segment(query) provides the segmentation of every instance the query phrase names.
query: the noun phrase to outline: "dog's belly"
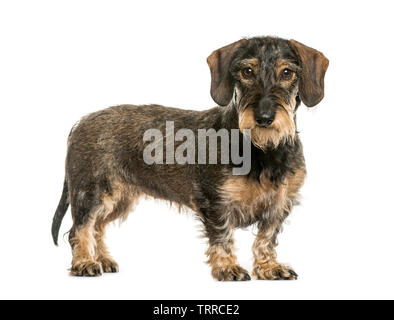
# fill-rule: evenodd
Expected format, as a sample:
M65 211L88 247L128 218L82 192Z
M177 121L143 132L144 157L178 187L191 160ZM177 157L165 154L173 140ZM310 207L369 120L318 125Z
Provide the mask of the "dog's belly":
M178 165L162 165L164 168L159 169L148 166L143 163L138 163L138 169L122 176L123 181L136 187L143 193L150 197L163 200L174 202L180 205L189 207L193 209L193 205L191 201L192 195L192 183L190 178L188 178L185 165L182 167Z

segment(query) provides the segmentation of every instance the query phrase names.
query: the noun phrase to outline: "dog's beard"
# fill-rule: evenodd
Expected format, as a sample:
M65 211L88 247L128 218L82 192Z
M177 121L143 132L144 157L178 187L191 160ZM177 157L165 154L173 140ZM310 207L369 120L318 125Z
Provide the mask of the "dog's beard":
M268 128L258 127L254 118L253 108L249 106L239 114L239 129L245 134L245 129L250 129L250 137L253 144L257 147L263 150L269 148L277 148L279 144L294 141L296 131L293 112L283 107L278 108L274 121Z

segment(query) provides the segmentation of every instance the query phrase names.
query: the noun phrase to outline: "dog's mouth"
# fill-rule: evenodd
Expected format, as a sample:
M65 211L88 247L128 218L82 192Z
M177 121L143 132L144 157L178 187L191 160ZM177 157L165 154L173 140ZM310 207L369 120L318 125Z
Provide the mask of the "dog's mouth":
M275 123L275 118L270 125L266 126L263 126L257 123L257 121L256 120L255 125L252 129L251 127L252 130L257 130L263 132L271 132L276 131L276 132L280 131L276 128Z

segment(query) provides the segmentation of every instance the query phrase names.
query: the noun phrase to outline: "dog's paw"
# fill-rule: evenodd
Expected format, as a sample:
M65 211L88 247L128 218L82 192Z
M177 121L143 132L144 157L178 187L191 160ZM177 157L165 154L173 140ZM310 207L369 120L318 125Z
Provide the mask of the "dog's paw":
M251 280L251 278L247 271L238 265L230 265L232 266L228 266L220 268L213 268L212 271L212 275L216 280L223 281L247 281Z
M119 272L119 268L118 264L112 259L107 257L99 260L99 261L101 264L103 272L108 273L114 273Z
M253 275L256 279L261 280L296 280L298 276L297 273L288 266L277 263L272 265L268 264L264 265L255 265L253 271Z
M70 271L72 275L77 276L83 276L92 277L101 276L102 274L102 267L100 263L93 261L82 261L80 262L73 263L73 264Z

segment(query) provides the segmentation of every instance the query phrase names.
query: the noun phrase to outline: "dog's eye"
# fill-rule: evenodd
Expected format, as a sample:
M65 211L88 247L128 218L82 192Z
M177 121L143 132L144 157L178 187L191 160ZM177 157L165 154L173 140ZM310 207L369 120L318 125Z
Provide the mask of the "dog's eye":
M284 69L281 73L281 75L282 79L287 80L291 79L292 75L293 75L293 71L289 69L285 68L287 69Z
M248 68L244 68L242 71L242 76L246 79L250 78L253 74L253 70L249 67Z

